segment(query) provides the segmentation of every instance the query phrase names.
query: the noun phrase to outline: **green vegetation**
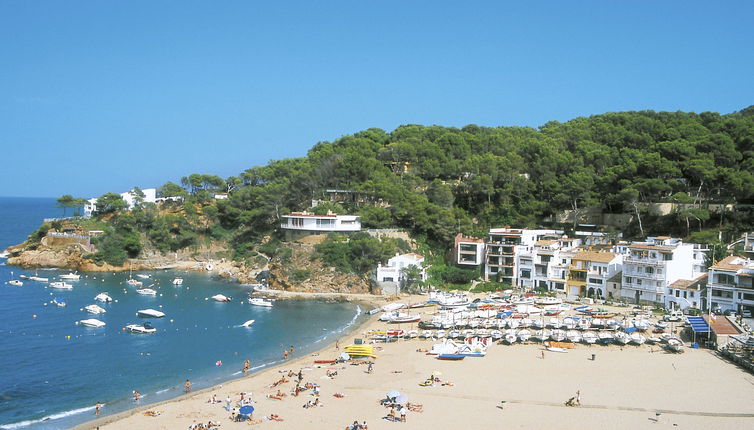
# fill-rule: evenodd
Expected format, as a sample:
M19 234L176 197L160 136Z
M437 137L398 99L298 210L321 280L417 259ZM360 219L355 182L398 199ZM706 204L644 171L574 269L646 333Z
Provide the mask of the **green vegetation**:
M125 232L139 232L163 252L179 250L210 238L228 240L234 260L258 259L257 251L284 260L276 240L260 246L263 238L275 234L282 214L309 209L313 198L320 200L316 213L341 212L360 214L365 228L402 228L427 247L425 255L443 256L457 232L480 237L491 227L506 225L529 227L540 225L545 218L567 210L575 214L573 224L592 207L613 214L631 213L635 221L623 232L628 238L658 233L694 237L713 228L729 238L741 231L754 229L754 211L719 209L714 204L724 203L738 207L754 203L754 106L732 114L640 111L613 113L578 118L562 123L553 120L540 127L455 127L404 125L390 132L372 128L313 146L305 157L272 161L224 179L216 175L194 173L180 179L180 185L168 182L159 189L161 197L182 196L183 201L165 203L159 211L143 206L133 218L124 217L124 202L117 193L100 196L97 217L120 224L113 234L125 237ZM354 234L349 238L330 237L317 248L326 263L346 272L365 274L401 248L398 244ZM433 263L433 281L462 286L478 274L445 266ZM656 218L648 213L649 202L677 203L674 214ZM348 191L338 199L326 191L331 189ZM227 192L229 199L214 201L213 195ZM72 196L64 196L61 206L65 210Z

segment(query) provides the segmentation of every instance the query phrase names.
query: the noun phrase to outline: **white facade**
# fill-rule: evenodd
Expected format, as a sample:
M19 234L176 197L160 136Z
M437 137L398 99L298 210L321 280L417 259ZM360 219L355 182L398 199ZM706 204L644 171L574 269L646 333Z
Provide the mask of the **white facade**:
M425 259L421 255L413 253L409 253L400 255L399 254L389 259L386 266L378 264L376 277L378 283L394 283L399 292L400 286L405 279L405 275L402 270L413 265L417 267L420 271L420 282L426 281L427 277L427 271L423 264Z
M567 297L578 297L583 296L595 298L604 298L608 296L608 281L622 270L623 255L615 253L603 251L599 252L591 251L579 251L572 257L567 284Z
M282 216L281 229L318 232L355 232L361 230L360 216L350 215L338 215L329 213L325 215L317 215L306 212L300 212Z
M744 310L748 310L754 313L754 261L748 258L730 256L717 263L710 268L708 276L707 295L708 310L732 310L740 314Z
M526 251L538 241L545 239L557 239L564 233L559 230L537 230L515 229L507 227L503 228L490 229L485 251L485 269L484 276L485 280L496 280L513 286L517 285L519 270L517 262L517 255Z
M666 305L665 297L669 294L668 287L677 280L691 280L701 274L694 270L704 266L698 260L700 253L696 252L698 245L682 243L679 239L664 237L649 237L646 242L637 242L619 245L616 249L623 253L623 274L621 296L634 302L651 302Z
M458 234L455 239L455 246L456 264L463 266L479 266L484 264L484 253L485 245L484 240L480 239L465 237L461 234Z
M572 252L581 245L581 239L561 238L559 239L539 240L532 246L521 246L516 256L516 285L526 288L545 288L549 290L556 290L563 291L568 270L567 264L564 265L564 260L569 263Z
M137 197L133 190L131 190L120 194L121 198L126 202L128 210L134 209ZM155 188L141 189L144 196L141 202L146 203L156 203L157 199L156 195L157 191ZM97 210L96 208L97 198L89 198L84 207L84 216L90 216Z

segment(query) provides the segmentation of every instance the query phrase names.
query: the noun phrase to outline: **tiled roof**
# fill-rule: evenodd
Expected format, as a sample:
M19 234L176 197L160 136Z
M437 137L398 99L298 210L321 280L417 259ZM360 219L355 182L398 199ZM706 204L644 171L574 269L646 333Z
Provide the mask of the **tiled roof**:
M745 268L747 260L743 258L736 256L729 256L724 259L714 264L711 268L717 270L725 270L736 271Z
M701 289L701 284L708 278L706 273L692 280L686 280L680 279L676 281L669 285L669 288L678 289L683 289L687 290L690 289L697 290Z
M617 254L610 252L579 251L573 258L575 260L580 260L596 262L604 263L608 263L612 261L617 255Z

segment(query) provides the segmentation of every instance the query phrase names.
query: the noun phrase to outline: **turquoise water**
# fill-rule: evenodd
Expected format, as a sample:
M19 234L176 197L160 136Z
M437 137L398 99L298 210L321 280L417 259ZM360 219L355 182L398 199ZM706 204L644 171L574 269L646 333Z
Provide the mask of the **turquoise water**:
M294 345L298 356L319 348L360 320L359 308L354 304L305 301L276 302L272 309L251 306L246 303L248 288L213 279L209 275L197 273L151 272L152 278L144 283L159 291L156 297L137 295L134 288L125 284L129 274L85 274L72 291L53 290L45 284L26 280L21 288L7 285L6 281L22 273L34 275L35 271L24 271L12 266L0 265L0 390L0 429L20 428L41 429L66 428L93 418L95 402L105 403L102 414L111 414L141 405L171 398L181 394L184 381L190 379L195 389L205 388L239 376L243 361L251 358L254 371L282 361L282 348ZM0 248L19 242L46 216L58 215L52 199L0 199ZM100 305L108 311L95 317L83 311L84 306L95 303L93 296L106 291L116 302ZM138 335L122 331L126 324L149 321L159 330L154 335ZM166 313L165 318L148 320L135 317L136 310L153 307ZM8 229L9 215L24 211L28 214L17 219L37 218L35 222L15 223L16 229ZM87 318L96 318L107 323L105 327L97 329L80 326L75 322ZM65 271L40 269L37 275L54 280ZM235 298L231 303L219 303L207 299L217 293ZM184 278L184 286L174 287L170 281L178 274ZM68 306L60 308L50 303L55 297L65 300ZM131 400L132 389L143 395L139 405ZM238 327L250 318L256 320L251 328Z

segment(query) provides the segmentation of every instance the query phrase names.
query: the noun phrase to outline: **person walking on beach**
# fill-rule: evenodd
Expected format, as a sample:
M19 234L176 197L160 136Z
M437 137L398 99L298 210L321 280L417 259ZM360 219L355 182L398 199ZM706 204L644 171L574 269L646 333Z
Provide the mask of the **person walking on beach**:
M187 379L184 385L185 385L185 391L186 393L190 393L191 389L191 383L189 379Z
M95 406L95 414L97 417L100 413L100 410L101 406L102 406L100 402L97 402Z
M231 409L231 402L232 404L231 397L228 395L226 398L226 409L229 413Z
M576 405L579 406L580 406L580 390L577 390L576 397Z

